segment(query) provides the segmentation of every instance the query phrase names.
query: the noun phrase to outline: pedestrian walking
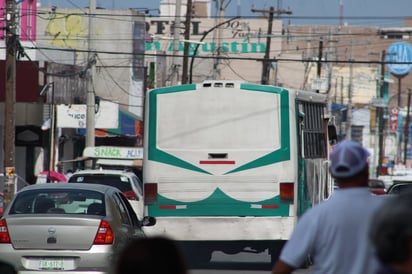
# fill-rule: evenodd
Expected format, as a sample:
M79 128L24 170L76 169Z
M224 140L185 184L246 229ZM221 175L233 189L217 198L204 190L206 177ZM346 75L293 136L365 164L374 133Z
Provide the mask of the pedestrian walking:
M116 265L115 273L118 274L187 274L187 268L185 260L176 242L166 237L158 236L154 237L144 238L132 240L121 252Z
M378 258L382 264L381 268L374 274L412 274L412 192L407 194L395 195L391 197L380 206L376 212L373 219L370 231L370 237L375 247Z
M304 265L309 256L313 260L312 273L317 274L365 274L374 273L378 268L379 263L368 235L370 222L373 214L383 200L382 196L373 195L368 188L369 172L368 151L359 144L353 141L343 141L335 146L330 158L330 173L335 179L338 187L329 198L305 212L298 221L297 225L290 238L283 248L279 258L272 270L272 274L287 274Z

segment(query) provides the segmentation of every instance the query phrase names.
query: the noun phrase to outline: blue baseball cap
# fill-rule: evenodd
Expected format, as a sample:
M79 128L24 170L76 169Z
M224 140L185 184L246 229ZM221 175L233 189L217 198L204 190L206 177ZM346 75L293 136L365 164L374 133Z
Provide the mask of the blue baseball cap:
M330 172L333 177L340 179L349 178L354 176L361 172L368 164L368 160L370 153L358 143L353 141L344 141L337 144L334 148L330 156L331 163L330 168Z

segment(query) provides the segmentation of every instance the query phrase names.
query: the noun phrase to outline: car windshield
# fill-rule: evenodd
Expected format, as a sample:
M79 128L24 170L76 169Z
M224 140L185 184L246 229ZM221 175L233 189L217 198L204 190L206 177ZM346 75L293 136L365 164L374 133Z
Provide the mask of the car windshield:
M118 188L120 191L125 192L132 191L131 184L129 180L126 176L117 175L103 174L77 174L79 175L74 175L70 178L69 182L76 183L80 183L99 184L112 186Z
M95 191L76 189L46 189L44 190L37 190L25 191L18 194L17 195L10 209L9 215L18 214L58 213L73 214L102 215L105 215L104 205L104 194ZM98 207L101 210L97 210Z

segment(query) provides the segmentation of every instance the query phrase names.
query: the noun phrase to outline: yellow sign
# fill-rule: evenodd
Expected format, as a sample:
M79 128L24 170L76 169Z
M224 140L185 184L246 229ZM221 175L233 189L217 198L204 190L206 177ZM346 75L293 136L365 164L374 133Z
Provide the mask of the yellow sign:
M7 167L5 168L6 174L6 176L9 177L14 177L15 175L15 167Z

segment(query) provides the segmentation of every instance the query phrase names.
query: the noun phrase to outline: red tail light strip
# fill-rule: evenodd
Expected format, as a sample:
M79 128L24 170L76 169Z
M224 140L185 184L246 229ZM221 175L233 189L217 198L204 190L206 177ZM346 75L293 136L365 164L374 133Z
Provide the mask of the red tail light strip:
M234 160L201 160L200 159L199 164L206 164L223 165L232 165L236 163Z
M260 209L275 209L279 208L279 206L274 204L258 205L260 204L251 204L251 208Z
M187 205L160 205L159 208L162 209L187 209Z

